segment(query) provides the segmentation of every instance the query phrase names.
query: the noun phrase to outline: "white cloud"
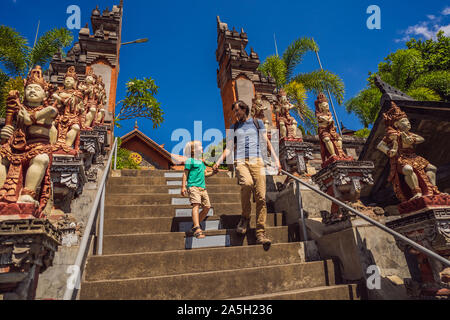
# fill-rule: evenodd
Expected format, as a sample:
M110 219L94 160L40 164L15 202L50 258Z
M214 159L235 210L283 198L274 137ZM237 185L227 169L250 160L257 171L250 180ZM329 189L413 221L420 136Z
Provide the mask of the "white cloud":
M420 22L417 24L409 27L401 32L404 36L399 39L395 39L395 42L401 42L408 41L412 37L422 37L426 39L436 39L436 35L440 30L444 31L445 36L450 36L450 26L447 15L450 15L450 7L446 7L441 13L440 15L436 15L428 14L427 16L428 20Z

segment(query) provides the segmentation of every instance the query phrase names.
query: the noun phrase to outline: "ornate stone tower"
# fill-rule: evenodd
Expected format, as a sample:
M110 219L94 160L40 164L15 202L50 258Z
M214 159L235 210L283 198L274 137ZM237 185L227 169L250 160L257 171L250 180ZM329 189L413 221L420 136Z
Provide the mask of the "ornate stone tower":
M101 12L98 7L92 11L91 22L93 34L90 33L90 29L88 24L79 31L79 40L68 53L64 58L60 52L54 56L50 66L50 82L54 84L63 85L63 77L69 66L75 66L78 76L83 81L87 70L93 69L94 73L102 77L104 82L107 95L107 104L108 110L113 116L115 108L116 92L119 69L119 59L121 40L121 35L123 11L123 0L121 0L120 5L114 5L111 11L108 8Z
M250 106L252 106L252 100L258 92L261 96L263 106L268 108L265 111L265 118L269 120L269 126L272 127L275 122L275 116L272 107L273 103L276 99L275 93L276 85L274 79L269 77L264 77L257 69L260 63L257 53L251 48L249 55L245 49L248 43L248 37L242 28L240 33L235 30L229 30L227 24L220 21L219 15L217 18L218 45L216 53L216 58L219 64L219 68L217 71L217 78L218 86L221 92L225 125L226 129L230 128L231 124L235 122L234 116L231 109L233 102L240 100L244 101Z

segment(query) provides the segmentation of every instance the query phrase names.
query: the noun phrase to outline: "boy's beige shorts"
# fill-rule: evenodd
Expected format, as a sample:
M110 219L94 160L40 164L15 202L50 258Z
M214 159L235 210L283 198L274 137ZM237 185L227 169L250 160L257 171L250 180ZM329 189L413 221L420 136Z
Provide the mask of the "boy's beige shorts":
M196 204L200 204L204 207L211 207L211 206L207 190L199 187L190 187L189 189L188 187L188 192L191 205Z

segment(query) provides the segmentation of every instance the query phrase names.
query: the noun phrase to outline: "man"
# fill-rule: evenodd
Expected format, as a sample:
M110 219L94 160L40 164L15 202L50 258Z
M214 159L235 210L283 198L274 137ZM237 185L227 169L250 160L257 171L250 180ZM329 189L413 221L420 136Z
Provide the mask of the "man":
M251 195L254 191L256 202L256 231L257 243L266 246L270 246L271 240L265 235L265 226L267 213L266 204L266 180L264 164L262 156L262 151L267 145L275 161L279 175L281 172L281 165L272 145L266 136L264 123L260 120L251 118L249 107L244 101L237 101L232 105L232 109L238 121L232 127L237 142L235 159L238 182L241 187L242 216L236 230L239 234L245 234L249 226L251 210ZM232 151L229 143L227 148L213 167L214 171L217 171L219 166L229 155Z

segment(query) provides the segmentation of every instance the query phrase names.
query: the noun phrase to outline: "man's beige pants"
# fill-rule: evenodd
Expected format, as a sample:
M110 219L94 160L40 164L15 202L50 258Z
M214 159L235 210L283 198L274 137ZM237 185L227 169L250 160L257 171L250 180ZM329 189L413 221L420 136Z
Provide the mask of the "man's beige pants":
M264 164L261 158L251 158L247 160L236 160L236 171L238 179L238 183L241 187L241 193L242 215L245 218L249 219L251 212L251 195L255 189L256 213L256 233L260 233L265 231L265 226L267 214L266 201L266 178Z

